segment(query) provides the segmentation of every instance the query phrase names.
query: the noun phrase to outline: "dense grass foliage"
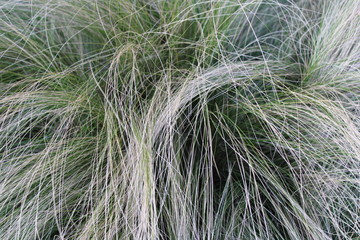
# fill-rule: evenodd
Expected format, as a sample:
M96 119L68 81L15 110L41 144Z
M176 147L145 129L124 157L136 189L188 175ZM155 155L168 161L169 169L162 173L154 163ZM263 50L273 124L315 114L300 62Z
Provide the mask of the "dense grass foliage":
M0 0L0 239L259 239L360 240L360 0L60 0Z

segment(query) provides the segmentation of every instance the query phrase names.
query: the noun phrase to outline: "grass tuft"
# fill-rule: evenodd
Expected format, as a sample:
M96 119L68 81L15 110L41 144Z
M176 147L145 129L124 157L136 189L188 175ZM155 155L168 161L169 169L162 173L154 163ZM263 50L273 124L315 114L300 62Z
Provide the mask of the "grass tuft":
M358 0L168 0L76 1L54 0L0 1L0 239L273 239L360 240L360 6Z

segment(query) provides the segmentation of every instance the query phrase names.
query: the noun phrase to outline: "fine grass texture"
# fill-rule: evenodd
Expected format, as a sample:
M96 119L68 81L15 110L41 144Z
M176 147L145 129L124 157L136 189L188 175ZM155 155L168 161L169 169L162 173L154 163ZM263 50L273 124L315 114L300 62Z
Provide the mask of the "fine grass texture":
M360 0L78 0L0 0L0 239L187 239L360 240Z

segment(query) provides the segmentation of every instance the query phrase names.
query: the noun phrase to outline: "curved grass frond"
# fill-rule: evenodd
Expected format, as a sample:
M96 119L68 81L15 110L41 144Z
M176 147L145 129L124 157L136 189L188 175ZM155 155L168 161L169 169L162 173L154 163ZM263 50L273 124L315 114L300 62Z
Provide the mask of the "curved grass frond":
M357 0L218 0L170 0L76 1L54 0L12 1L0 0L0 239L293 239L342 239L355 240L360 238L360 44L360 6Z

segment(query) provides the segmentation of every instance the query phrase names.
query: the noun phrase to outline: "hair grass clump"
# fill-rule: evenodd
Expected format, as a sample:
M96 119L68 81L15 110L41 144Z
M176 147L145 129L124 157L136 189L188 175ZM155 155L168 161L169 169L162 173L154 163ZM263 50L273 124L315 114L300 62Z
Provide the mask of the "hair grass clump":
M273 239L360 240L360 6L358 0L168 0L96 0L52 0L12 1L0 0L0 239Z

